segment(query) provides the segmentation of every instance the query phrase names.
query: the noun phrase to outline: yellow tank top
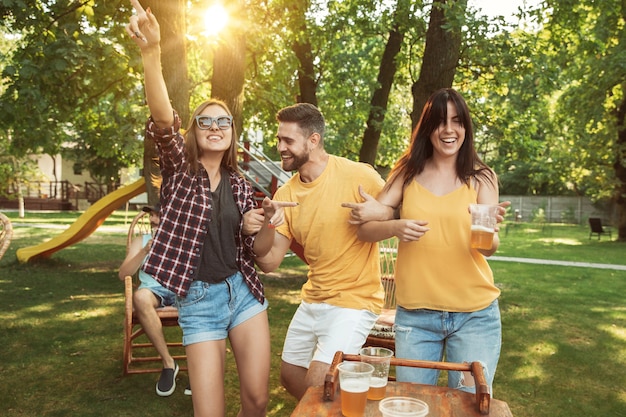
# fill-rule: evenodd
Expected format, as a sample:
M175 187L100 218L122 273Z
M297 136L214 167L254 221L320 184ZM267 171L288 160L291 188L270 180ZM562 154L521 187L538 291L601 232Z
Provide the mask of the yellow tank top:
M437 196L422 186L416 181L412 181L404 190L402 206L400 216L405 219L427 220L430 230L417 242L400 242L396 267L396 296L398 305L408 309L427 309L456 312L472 312L485 308L499 296L500 290L494 285L493 274L484 256L476 250L470 248L470 215L468 210L469 204L477 202L477 193L473 187L463 186L443 196Z

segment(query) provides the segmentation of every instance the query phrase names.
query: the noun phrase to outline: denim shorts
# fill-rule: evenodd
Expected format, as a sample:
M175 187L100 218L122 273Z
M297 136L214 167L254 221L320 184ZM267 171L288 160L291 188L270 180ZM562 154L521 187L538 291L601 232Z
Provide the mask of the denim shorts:
M312 360L330 364L336 352L341 351L347 353L356 354L364 343L378 316L367 310L360 310L340 307L324 303L310 303L302 302L294 315L288 329L283 348L282 360L290 364L308 369Z
M249 319L266 310L268 305L267 300L262 304L253 296L241 273L237 272L220 283L210 283L202 281L193 281L190 287L186 297L176 297L176 303L179 313L179 325L182 329L184 346L201 342L226 339L230 330Z
M175 304L176 298L175 293L171 291L160 285L156 286L146 286L140 285L138 289L147 289L151 291L157 298L160 302L159 307L171 306Z
M398 306L395 321L396 357L422 360L439 361L444 359L449 362L460 363L478 361L482 363L487 383L491 389L500 354L501 344L501 322L498 299L496 299L485 309L474 312L450 312L422 309L408 310ZM397 380L436 385L440 371L429 369L397 367ZM469 392L475 392L475 386L465 386L463 372L451 371L448 374L448 386Z

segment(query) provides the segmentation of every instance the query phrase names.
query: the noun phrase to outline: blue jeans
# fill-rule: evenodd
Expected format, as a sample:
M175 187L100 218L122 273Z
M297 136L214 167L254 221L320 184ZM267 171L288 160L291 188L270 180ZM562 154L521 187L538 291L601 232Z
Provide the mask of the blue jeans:
M177 296L176 303L179 313L179 324L183 333L183 345L187 346L191 344L209 341L226 339L230 330L247 320L266 310L268 306L267 300L262 304L253 296L241 273L237 272L222 282L214 284L201 281L193 281L190 287L186 297Z
M396 357L401 358L435 361L442 361L445 353L446 361L460 363L478 361L482 362L486 380L492 393L492 386L501 348L501 323L499 306L497 298L485 309L474 312L450 312L424 309L408 310L398 306L396 314L395 329ZM436 385L439 375L439 370L404 367L398 367L396 374L398 381L407 381L425 384ZM447 386L474 393L475 389L473 382L470 386L465 385L463 372L449 371Z
M148 286L141 284L137 289L142 289L144 288L150 290L157 298L159 302L159 307L171 306L175 305L176 298L176 294L160 285L152 286Z

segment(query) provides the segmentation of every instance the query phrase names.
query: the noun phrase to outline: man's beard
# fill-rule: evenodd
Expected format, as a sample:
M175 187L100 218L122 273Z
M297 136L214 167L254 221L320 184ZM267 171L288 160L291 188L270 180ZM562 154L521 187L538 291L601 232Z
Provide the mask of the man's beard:
M289 161L282 160L282 166L283 170L288 171L296 171L302 166L309 161L309 152L301 155L290 154L291 157Z

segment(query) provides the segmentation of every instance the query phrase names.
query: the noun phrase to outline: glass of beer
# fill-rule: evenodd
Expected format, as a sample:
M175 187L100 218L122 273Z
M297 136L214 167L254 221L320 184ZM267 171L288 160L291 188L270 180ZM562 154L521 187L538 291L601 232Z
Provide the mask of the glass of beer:
M369 389L371 376L374 370L374 366L364 362L358 362L346 361L338 365L340 389L341 393L341 408L343 417L363 417L367 401L367 394Z
M495 232L496 218L498 207L497 205L477 204L470 204L471 222L471 248L488 250L492 248L493 237Z
M374 366L374 370L371 377L367 399L372 400L381 400L385 395L388 378L390 364L390 360L393 355L393 351L389 349L380 347L367 347L361 349L359 353L361 357L361 361L368 363Z

